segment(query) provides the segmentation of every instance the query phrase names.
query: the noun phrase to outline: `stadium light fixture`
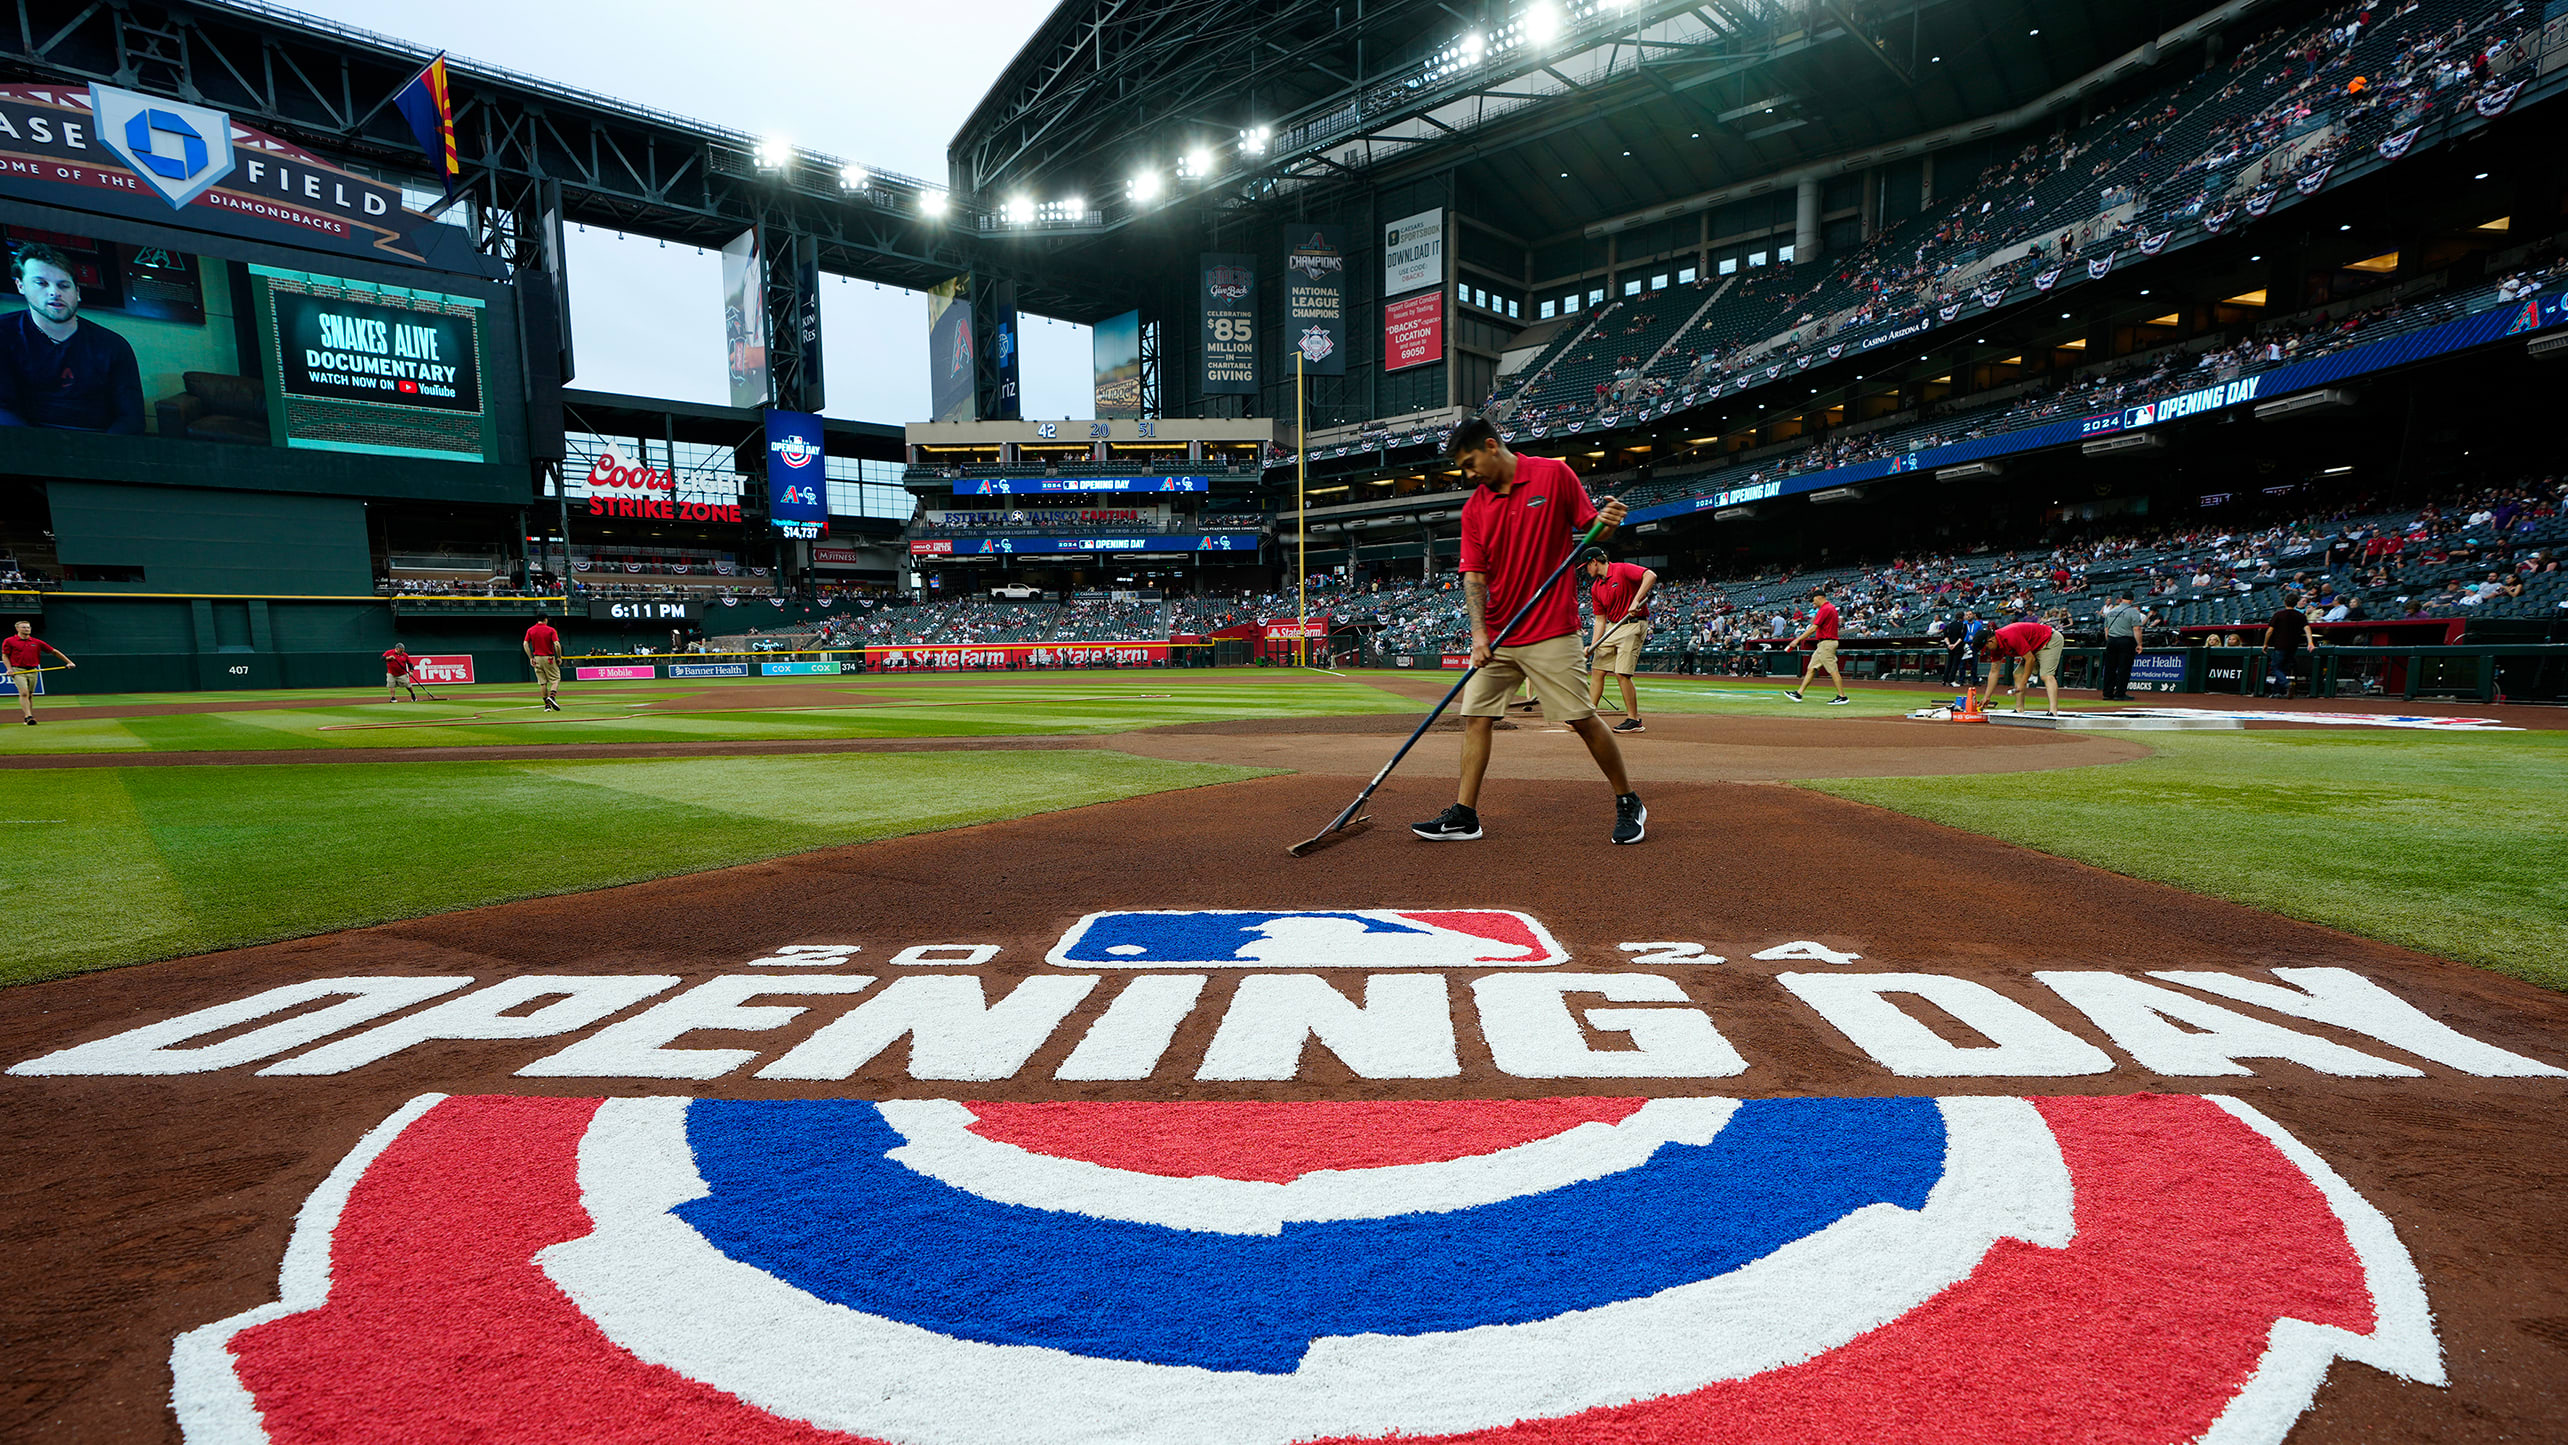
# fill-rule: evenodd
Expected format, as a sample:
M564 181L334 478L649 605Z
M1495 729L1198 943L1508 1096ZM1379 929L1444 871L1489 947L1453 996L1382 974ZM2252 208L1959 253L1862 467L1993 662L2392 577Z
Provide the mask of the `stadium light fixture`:
M1204 179L1212 173L1213 163L1210 151L1199 147L1186 152L1180 159L1179 172L1182 178L1198 180ZM1243 141L1244 152L1247 147Z
M1059 204L1059 209L1068 220L1075 222L1084 218L1085 210L1084 198L1074 195L1063 199Z
M917 202L919 211L923 216L938 217L944 214L947 204L947 198L945 192L933 190L926 190L919 193Z
M1244 155L1261 155L1266 151L1270 137L1270 129L1265 126L1258 126L1240 131L1239 148Z
M1560 11L1548 0L1538 0L1524 14L1522 22L1525 35L1532 44L1548 47L1558 36L1561 28Z
M1033 203L1029 197L1018 195L1008 199L1004 208L1003 215L1010 224L1023 225L1031 222L1034 212Z
M843 190L854 192L863 192L869 190L871 178L868 170L860 165L851 164L842 168L839 179Z
M1157 198L1162 188L1162 179L1155 169L1145 168L1134 174L1127 184L1127 194L1133 202L1145 204Z
M1465 67L1477 66L1486 52L1486 40L1477 31L1464 34L1458 43L1461 61Z
M754 162L761 170L781 170L789 164L793 151L791 141L779 136L770 136L759 140L755 145Z

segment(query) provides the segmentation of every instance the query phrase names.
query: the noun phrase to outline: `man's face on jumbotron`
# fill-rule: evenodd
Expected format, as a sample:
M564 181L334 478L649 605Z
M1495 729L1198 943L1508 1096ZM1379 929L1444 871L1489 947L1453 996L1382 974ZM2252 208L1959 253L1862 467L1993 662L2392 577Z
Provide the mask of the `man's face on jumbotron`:
M71 321L77 316L81 301L78 283L68 271L48 261L32 261L21 264L18 274L18 292L31 309L42 319L59 324Z

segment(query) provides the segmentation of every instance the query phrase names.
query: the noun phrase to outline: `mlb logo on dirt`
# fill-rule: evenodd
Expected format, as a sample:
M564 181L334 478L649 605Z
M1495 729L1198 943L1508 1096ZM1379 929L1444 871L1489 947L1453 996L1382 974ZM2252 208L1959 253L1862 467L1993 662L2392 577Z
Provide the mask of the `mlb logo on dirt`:
M1566 962L1568 955L1536 919L1514 911L1349 909L1300 911L1201 910L1101 912L1081 918L1047 955L1048 961L1064 967L1369 969L1511 966L1540 967Z

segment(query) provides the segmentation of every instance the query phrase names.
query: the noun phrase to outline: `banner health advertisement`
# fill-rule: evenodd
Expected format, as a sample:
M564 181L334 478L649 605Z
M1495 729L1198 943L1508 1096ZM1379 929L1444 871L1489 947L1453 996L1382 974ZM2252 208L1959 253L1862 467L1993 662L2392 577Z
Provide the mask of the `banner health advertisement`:
M1135 309L1097 322L1092 330L1092 398L1096 418L1140 417L1142 395L1139 310Z
M1384 231L1384 297L1394 297L1425 288L1440 287L1443 279L1444 241L1441 210L1432 210L1389 222Z
M931 421L940 422L977 420L969 276L959 276L931 287L928 294L929 354L931 373Z
M1345 231L1343 226L1303 223L1286 228L1286 363L1297 354L1307 375L1343 376L1348 333L1345 318Z
M666 676L671 679L721 678L746 677L749 673L749 665L745 663L671 663L666 666Z
M1444 294L1440 286L1436 291L1387 303L1384 308L1384 370L1392 371L1442 360Z
M771 410L766 413L771 519L778 529L816 537L827 521L823 432L821 418L812 414Z
M1256 278L1254 258L1246 254L1201 252L1203 391L1206 395L1253 394L1258 390L1254 328Z
M2133 687L2156 691L2179 691L2184 681L2187 657L2183 650L2143 652L2133 659L2130 680Z

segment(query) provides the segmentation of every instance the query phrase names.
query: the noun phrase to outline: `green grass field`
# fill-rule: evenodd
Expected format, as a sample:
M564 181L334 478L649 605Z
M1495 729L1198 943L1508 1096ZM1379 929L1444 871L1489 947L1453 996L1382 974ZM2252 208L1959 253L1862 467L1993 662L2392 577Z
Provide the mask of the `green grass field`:
M575 684L567 717L532 710L525 687L485 689L477 701L383 704L349 694L182 694L112 701L261 704L142 719L53 718L37 729L0 727L0 752L131 754L212 750L345 749L347 763L0 770L0 881L44 901L24 952L0 962L2 983L764 859L794 852L1258 775L1088 750L631 759L560 757L421 762L364 757L382 747L1107 733L1198 720L1420 711L1420 703L1375 681L1429 682L1434 674L1160 673L905 681L836 688L819 707L773 705L813 695L805 681ZM1812 787L2097 865L2474 963L2567 990L2568 732L2458 734L2351 731L2148 734L2153 757L2125 765L2028 774L1814 781ZM1859 688L1847 709L1786 700L1787 679L1648 680L1646 711L1729 716L1887 717L1921 706L1924 694Z
M0 984L535 896L573 892L857 842L1261 775L1253 769L1156 761L1113 752L956 752L779 757L158 767L0 771L0 883L27 903L11 933L27 951L0 956Z

